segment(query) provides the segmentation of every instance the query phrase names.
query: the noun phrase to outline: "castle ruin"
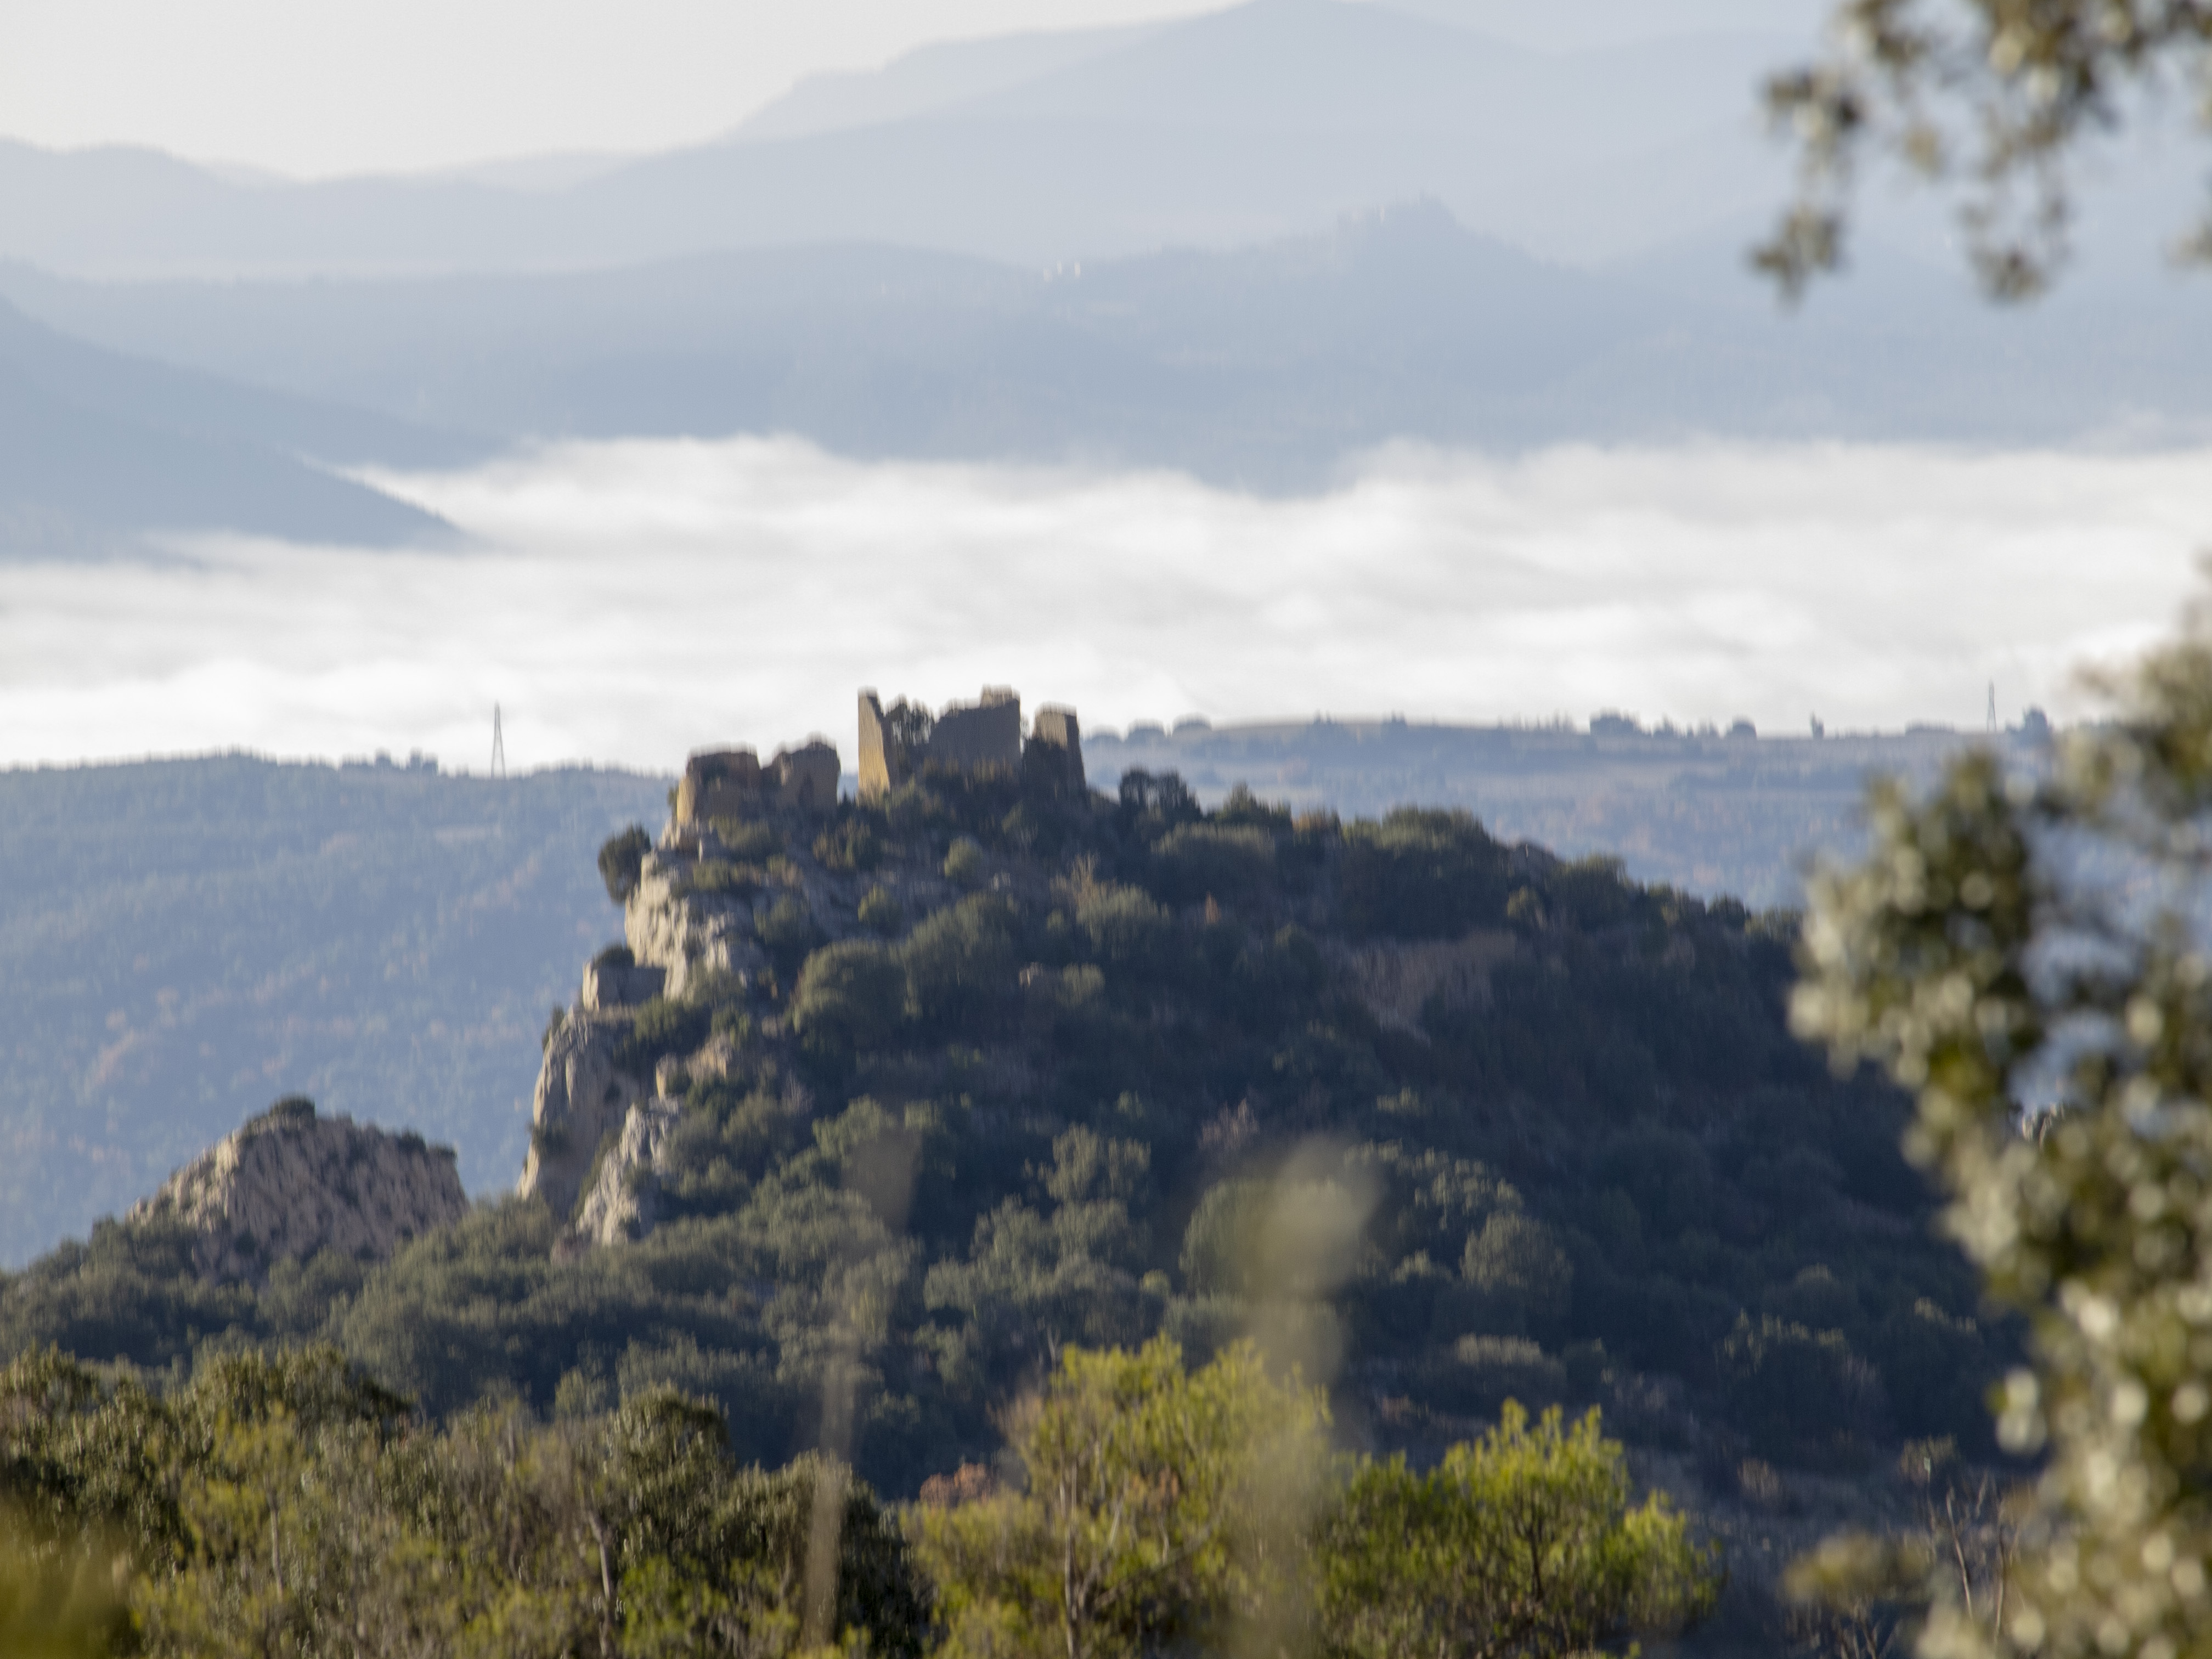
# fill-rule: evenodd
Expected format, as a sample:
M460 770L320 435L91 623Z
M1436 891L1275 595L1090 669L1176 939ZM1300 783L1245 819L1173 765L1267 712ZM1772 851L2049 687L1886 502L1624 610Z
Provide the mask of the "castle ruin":
M1017 773L1027 759L1050 763L1065 781L1079 790L1084 783L1079 720L1073 709L1054 706L1041 708L1025 741L1019 696L1009 687L985 687L975 704L950 704L935 714L902 698L885 709L872 688L859 693L859 793L863 799L879 798L910 781L927 764L973 772L997 769Z
M678 792L674 817L678 826L690 826L721 817L740 817L765 805L794 806L818 811L829 811L837 801L842 763L834 746L817 737L796 750L781 750L764 766L750 747L697 751L689 757Z

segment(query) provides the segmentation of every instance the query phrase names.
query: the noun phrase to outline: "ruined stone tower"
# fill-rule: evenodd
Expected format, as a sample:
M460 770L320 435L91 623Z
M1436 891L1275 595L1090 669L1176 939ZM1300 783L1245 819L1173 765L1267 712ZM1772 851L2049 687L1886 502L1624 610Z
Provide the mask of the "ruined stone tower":
M925 763L975 771L994 769L1018 771L1024 762L1024 737L1019 696L1009 687L986 687L975 704L951 704L933 716L926 708L899 700L886 710L872 688L859 693L859 792L862 799L874 799L906 783ZM1083 781L1079 723L1073 710L1052 706L1040 711L1027 747L1048 746L1060 773L1079 787Z

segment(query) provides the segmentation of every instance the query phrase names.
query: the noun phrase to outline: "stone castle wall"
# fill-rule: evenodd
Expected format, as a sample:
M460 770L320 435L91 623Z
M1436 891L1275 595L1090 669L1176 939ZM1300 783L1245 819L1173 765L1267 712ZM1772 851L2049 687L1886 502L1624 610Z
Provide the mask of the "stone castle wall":
M678 787L674 817L679 826L709 822L717 817L741 817L765 805L828 811L836 804L842 767L840 757L833 745L817 738L796 749L781 750L764 766L749 747L696 751L689 758Z
M985 687L976 703L949 705L933 717L921 716L927 735L918 743L901 735L908 712L902 700L887 712L872 689L859 695L859 792L862 799L875 799L908 782L926 763L973 771L999 767L1012 772L1023 767L1025 751L1020 697L1012 688ZM1054 751L1054 762L1080 787L1083 777L1079 723L1073 710L1052 706L1042 710L1026 743L1030 752L1042 744Z

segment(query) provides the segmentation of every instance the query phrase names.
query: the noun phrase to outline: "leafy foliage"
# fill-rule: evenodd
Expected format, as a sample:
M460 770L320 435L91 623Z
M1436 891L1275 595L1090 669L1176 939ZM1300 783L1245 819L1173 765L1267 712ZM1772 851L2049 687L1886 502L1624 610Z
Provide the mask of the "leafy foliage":
M1313 1500L1322 1467L1326 1407L1316 1390L1270 1380L1255 1350L1234 1346L1194 1373L1186 1371L1175 1343L1158 1337L1137 1352L1066 1350L1042 1397L1026 1403L1008 1427L1026 1475L1024 1486L957 1505L924 1505L920 1516L921 1557L944 1590L948 1650L953 1653L1063 1654L1073 1659L1133 1656L1186 1643L1217 1646L1237 1624L1260 1622L1295 1595L1296 1518Z
M635 890L641 878L643 857L652 848L651 838L641 826L633 824L603 842L598 854L598 866L610 901L619 906L624 903Z
M2000 1630L1970 1617L1956 1593L1939 1595L1928 1638L1939 1652L2014 1646L2057 1654L2198 1652L2212 1630L2203 1563L2212 1558L2212 1391L2206 1170L2212 1151L2212 976L2203 941L2203 816L2212 799L2212 644L2199 635L2153 654L2124 685L2118 720L2069 735L2045 776L2007 775L1992 755L1963 760L1925 799L1886 787L1872 803L1877 847L1869 863L1823 878L1804 934L1805 978L1792 1007L1799 1029L1829 1042L1839 1065L1874 1058L1918 1097L1909 1148L1949 1189L1947 1222L2001 1297L2030 1316L2036 1365L2006 1378L1999 1431L2011 1447L2048 1451L2040 1512L2028 1529Z
M1986 289L2005 299L2040 291L2066 253L2070 208L2066 177L2089 144L2126 111L2142 118L2149 93L2177 82L2202 82L2212 37L2212 10L2197 0L1972 0L1960 6L1921 0L1844 0L1836 8L1835 49L1820 63L1775 77L1766 91L1771 113L1799 145L1801 194L1757 260L1791 293L1843 262L1846 203L1862 155L1883 153L1925 179L1971 180L1960 216L1973 265ZM2194 252L2212 250L2212 226L2200 230Z
M647 1389L608 1415L548 1426L496 1405L469 1412L434 1431L414 1425L403 1402L364 1381L329 1349L220 1360L167 1399L46 1354L0 1370L0 1483L28 1507L45 1546L46 1626L78 1640L53 1652L100 1652L118 1632L82 1574L55 1581L96 1537L121 1545L137 1650L152 1656L254 1651L525 1655L783 1654L855 1638L894 1659L918 1659L930 1619L930 1593L893 1521L842 1468L808 1457L772 1474L734 1465L718 1413L672 1391Z
M1602 1439L1595 1410L1568 1427L1555 1407L1532 1429L1519 1406L1508 1403L1498 1425L1477 1443L1454 1445L1434 1470L1417 1475L1399 1458L1360 1467L1322 1524L1321 1608L1329 1651L1357 1659L1425 1659L1441 1651L1485 1659L1604 1652L1632 1636L1674 1633L1711 1613L1723 1579L1712 1549L1692 1544L1686 1519L1656 1493L1636 1506L1620 1444Z

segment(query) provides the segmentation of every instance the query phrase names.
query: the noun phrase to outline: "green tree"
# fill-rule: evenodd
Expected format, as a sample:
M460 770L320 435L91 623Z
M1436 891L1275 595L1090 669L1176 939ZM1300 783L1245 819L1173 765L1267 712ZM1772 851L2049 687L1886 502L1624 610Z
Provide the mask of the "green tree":
M2212 3L2190 0L1842 0L1833 16L1833 48L1820 61L1773 77L1765 92L1771 115L1795 137L1800 167L1799 194L1755 260L1790 294L1842 263L1850 197L1863 158L1885 155L1928 181L1966 184L1960 215L1971 260L1985 289L1997 297L2019 298L2040 290L2065 257L2070 210L2069 173L2087 141L2178 82L2194 92L2201 118L2211 122ZM2212 219L2204 221L2187 248L2198 259L2212 254Z
M641 880L642 860L653 843L643 828L634 824L604 842L598 854L598 865L610 900L618 906L625 904Z
M1434 1471L1416 1475L1401 1457L1361 1466L1320 1527L1318 1577L1322 1631L1328 1650L1346 1659L1500 1659L1601 1653L1638 1635L1678 1632L1712 1610L1723 1580L1713 1550L1691 1542L1686 1521L1657 1492L1634 1506L1621 1446L1602 1437L1595 1409L1569 1428L1555 1407L1532 1429L1521 1406L1508 1401L1499 1423L1479 1443L1455 1445Z
M907 977L887 948L878 941L859 939L833 943L813 952L804 963L791 1003L790 1018L807 1051L835 1064L849 1061L855 1053L878 1047L890 1038L903 1012Z
M1297 1517L1321 1469L1327 1407L1319 1390L1270 1378L1255 1348L1239 1343L1197 1371L1187 1372L1175 1342L1158 1337L1137 1352L1066 1350L1043 1393L1012 1415L1008 1436L1027 1469L1027 1489L921 1512L921 1558L939 1584L950 1651L1103 1659L1226 1634L1242 1620L1265 1620L1297 1592L1295 1536L1280 1523Z
M1887 784L1872 798L1873 852L1864 865L1815 881L1792 1018L1844 1066L1870 1057L1917 1096L1907 1152L1938 1174L1951 1194L1947 1222L1998 1296L2030 1316L2035 1369L2015 1370L2002 1387L1999 1438L2014 1450L2050 1454L1999 1632L1937 1585L1927 1650L1955 1655L2006 1646L2056 1655L2204 1653L2212 1639L2212 972L2204 942L2205 811L2212 804L2212 644L2199 629L2113 686L2118 719L2066 735L2042 776L2009 772L1988 752L1959 761L1924 799Z

